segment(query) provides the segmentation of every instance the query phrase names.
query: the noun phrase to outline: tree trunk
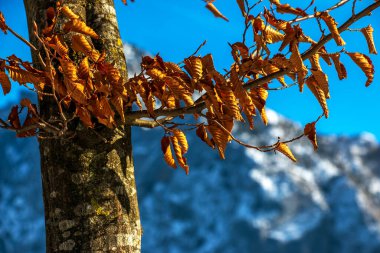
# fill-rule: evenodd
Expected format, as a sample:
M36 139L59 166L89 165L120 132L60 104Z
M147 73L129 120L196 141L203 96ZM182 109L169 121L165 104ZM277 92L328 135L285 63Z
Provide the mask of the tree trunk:
M131 140L131 132L129 126L124 127L123 131L118 131L99 126L92 130L86 129L78 122L70 126L76 133L75 137L71 139L44 139L40 140L41 165L45 211L47 252L71 251L76 252L140 252L141 244L141 230L134 174ZM116 18L113 0L64 0L66 4L100 35L100 39L92 42L99 51L105 50L108 55L108 60L116 65L122 72L125 79L127 78L126 64ZM24 0L27 15L30 39L34 45L38 45L37 41L33 34L33 20L42 29L45 24L45 12L48 7L55 5L56 0ZM45 99L39 103L42 117L47 118L57 114L56 108L51 100ZM32 52L33 62L38 67L38 60L36 52Z

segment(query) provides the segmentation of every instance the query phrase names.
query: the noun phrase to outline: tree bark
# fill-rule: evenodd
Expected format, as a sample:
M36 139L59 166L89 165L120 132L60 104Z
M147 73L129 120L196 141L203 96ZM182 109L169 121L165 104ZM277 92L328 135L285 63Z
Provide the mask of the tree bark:
M59 252L63 251L82 252L140 252L141 244L141 231L133 164L130 126L125 126L122 132L99 126L92 130L86 129L78 122L69 127L77 133L73 139L44 139L40 140L41 165L45 211L47 252ZM108 60L116 65L121 71L126 80L127 70L120 37L113 0L64 0L66 4L100 35L100 39L92 42L99 51L105 50L108 55ZM42 29L45 24L45 12L48 7L55 6L56 0L24 0L29 28L30 40L34 45L38 45L37 41L33 34L33 21L37 23L38 27ZM46 119L57 114L56 108L51 100L45 99L39 102L42 117ZM38 60L36 52L32 52L33 62L38 67Z

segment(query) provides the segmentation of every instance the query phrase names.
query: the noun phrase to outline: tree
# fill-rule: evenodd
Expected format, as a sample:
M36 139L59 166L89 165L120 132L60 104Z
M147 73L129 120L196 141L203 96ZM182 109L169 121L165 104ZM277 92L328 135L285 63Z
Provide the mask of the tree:
M345 44L339 33L346 30L355 22L380 6L378 0L357 13L353 2L353 16L339 27L329 13L350 1L341 1L327 10L308 14L306 9L294 8L289 5L272 0L269 9L258 15L257 9L262 1L249 6L248 1L237 1L245 22L245 28L242 41L231 45L234 62L229 70L224 75L215 70L211 55L197 56L198 50L180 64L166 62L159 56L142 58L142 72L127 81L127 71L112 0L96 1L81 0L77 1L67 0L61 3L51 0L25 0L31 42L21 39L32 48L33 65L12 56L0 61L0 82L6 95L11 87L8 77L36 92L40 98L38 107L26 99L12 109L7 120L0 121L2 128L15 131L19 137L38 135L40 144L48 251L101 251L140 252L141 231L134 178L130 129L132 125L146 127L161 127L166 131L161 143L165 161L174 168L178 165L189 174L189 168L184 155L188 148L184 129L196 128L197 135L210 146L217 149L222 159L228 142L233 140L245 146L262 151L278 151L296 161L287 144L307 135L316 149L315 125L322 116L328 117L328 80L319 63L319 57L335 66L340 79L346 78L345 68L339 57L346 53L367 75L366 87L373 81L374 68L369 58L361 53L348 53L342 50L336 53L328 53L323 45L333 39L339 47ZM304 134L289 140L281 140L271 145L260 147L253 146L236 139L231 133L234 121L243 121L242 112L253 130L256 111L266 123L265 103L269 90L277 90L294 86L285 84L284 76L288 76L302 90L305 82L321 105L323 113L317 120L306 125ZM318 42L305 35L298 23L314 18L321 27L325 26L330 34L324 34ZM370 53L376 53L372 36L372 27L368 26L360 30L367 39ZM207 124L193 122L187 116L184 123L172 120L186 114L206 118ZM210 0L205 6L216 16L228 20ZM0 14L0 29L16 34L7 24ZM274 88L268 84L276 79L284 88ZM308 49L301 55L299 48L300 43L308 44ZM287 13L288 21L277 19L277 13ZM288 48L291 57L270 52L279 52ZM247 38L252 27L253 46ZM198 92L202 96L194 102L193 95ZM134 103L140 106L140 110L131 110ZM305 60L310 60L310 68L305 64Z

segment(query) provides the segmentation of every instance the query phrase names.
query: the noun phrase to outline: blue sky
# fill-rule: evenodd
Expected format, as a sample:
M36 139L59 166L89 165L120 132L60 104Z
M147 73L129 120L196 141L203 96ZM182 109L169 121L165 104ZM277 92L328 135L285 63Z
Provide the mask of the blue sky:
M207 45L202 49L201 54L212 53L218 69L228 68L232 62L228 42L233 43L241 40L241 35L243 28L243 20L235 1L216 1L216 6L230 19L228 23L220 19L216 19L204 7L204 3L200 0L167 0L163 1L151 0L137 0L132 4L125 6L119 0L115 0L120 29L123 40L134 44L154 54L159 53L167 61L179 62L185 57L193 53L200 43L207 39ZM339 81L333 67L322 65L322 67L329 76L331 94L331 98L328 102L330 113L329 119L320 121L316 130L321 133L346 134L357 134L364 131L373 132L380 141L380 77L376 72L374 81L370 87L365 88L366 77L356 65L352 63L349 58L344 56L343 60L348 72L348 79ZM294 87L283 91L271 92L268 99L268 106L289 118L304 124L314 120L322 112L316 100L307 89L302 94L298 92L298 88ZM8 24L21 34L27 38L25 11L21 0L0 1L0 9L4 14ZM0 57L5 57L14 53L24 59L30 59L29 49L11 35L4 36L0 33ZM368 53L366 42L360 33L346 32L341 35L347 43L346 50ZM374 35L378 42L378 51L380 51L380 10L376 10L372 15L355 24L352 28L361 28L370 22L375 30ZM351 14L351 8L350 3L342 9L332 12L338 23L342 24ZM314 22L309 22L302 29L315 40L319 39L318 28ZM316 5L320 11L339 1L326 1L316 0ZM370 55L372 60L377 68L380 68L380 56ZM374 1L364 1L356 3L358 11L367 4ZM331 52L340 50L331 42L326 46ZM17 101L17 90L7 100ZM310 1L286 1L290 3L296 2L305 4ZM5 101L1 95L0 104Z

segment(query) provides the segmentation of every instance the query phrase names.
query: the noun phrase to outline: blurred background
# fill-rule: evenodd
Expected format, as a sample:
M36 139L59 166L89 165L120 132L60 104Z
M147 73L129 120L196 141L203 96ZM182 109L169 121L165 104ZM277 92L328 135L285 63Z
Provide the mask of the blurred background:
M375 74L374 83L368 88L364 86L366 78L359 68L346 57L342 59L348 71L348 79L339 82L333 66L321 65L329 77L332 99L328 102L331 118L319 122L317 126L320 148L318 152L314 152L311 144L304 140L290 145L299 161L296 165L281 155L256 152L233 143L228 146L225 161L220 160L218 154L199 141L192 133L188 134L190 149L187 157L191 168L190 176L185 176L183 171L173 171L164 164L160 149L161 129L149 130L134 128L133 134L136 175L143 229L143 252L163 253L202 252L240 252L244 253L301 252L380 252L380 121L378 113L380 109L380 76ZM167 61L179 62L192 53L206 39L207 43L200 54L213 53L216 66L220 71L229 67L232 61L228 44L240 41L244 23L235 1L217 1L216 6L231 22L215 19L200 0L168 1L139 0L125 7L119 0L115 3L130 74L138 71L138 63L142 55L159 53ZM44 225L38 144L35 138L16 139L14 134L0 131L0 160L0 252L44 252ZM270 92L268 100L268 109L269 126L263 126L258 118L255 131L251 131L239 124L234 130L234 135L245 142L261 145L275 142L278 137L289 138L296 136L303 131L303 125L314 120L322 112L314 96L307 89L301 95L296 87L281 91ZM8 25L25 37L28 37L23 1L19 0L6 1L0 0L0 6ZM25 60L30 60L30 50L11 35L0 34L0 57L4 58L13 54ZM360 33L346 32L341 35L347 43L346 50L368 54L367 44ZM33 95L21 89L13 89L10 95L0 98L0 117L6 118L11 105L19 102L20 98ZM371 23L374 29L375 41L380 41L380 10L376 10L372 15L355 24L352 28L361 28ZM339 10L331 13L341 25L351 14L351 1ZM319 38L317 23L310 21L303 26L304 32L315 40ZM336 2L317 0L315 5L319 11L329 7ZM362 1L357 3L358 11L374 1ZM380 56L370 56L376 67L380 68ZM287 1L302 7L308 6L308 1ZM340 50L334 43L329 43L327 49L332 52Z

